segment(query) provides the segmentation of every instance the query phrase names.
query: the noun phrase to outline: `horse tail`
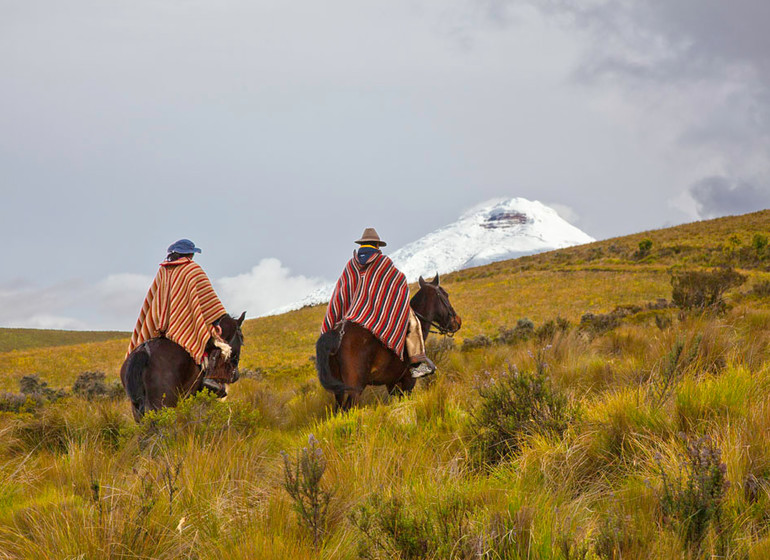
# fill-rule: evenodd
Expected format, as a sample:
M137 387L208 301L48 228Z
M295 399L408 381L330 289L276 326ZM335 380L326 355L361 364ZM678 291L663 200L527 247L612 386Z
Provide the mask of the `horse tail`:
M342 393L350 389L346 384L332 375L329 359L330 355L339 349L341 342L341 336L339 331L333 329L321 335L316 344L316 366L319 380L323 388L336 394Z
M150 358L149 352L143 347L140 347L129 356L126 366L126 378L125 389L134 409L138 412L139 416L143 415L145 411L145 404L146 396L143 378L143 373L149 364Z

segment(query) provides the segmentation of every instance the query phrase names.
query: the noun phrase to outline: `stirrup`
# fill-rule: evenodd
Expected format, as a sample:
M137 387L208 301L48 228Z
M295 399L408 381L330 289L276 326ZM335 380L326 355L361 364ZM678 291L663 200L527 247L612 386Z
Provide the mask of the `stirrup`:
M425 362L421 362L410 368L411 374L413 378L418 378L433 374L435 373L436 369L432 362L427 361Z
M224 398L227 394L226 388L225 384L216 381L210 378L204 378L203 383L203 387L207 389L213 393L219 398Z

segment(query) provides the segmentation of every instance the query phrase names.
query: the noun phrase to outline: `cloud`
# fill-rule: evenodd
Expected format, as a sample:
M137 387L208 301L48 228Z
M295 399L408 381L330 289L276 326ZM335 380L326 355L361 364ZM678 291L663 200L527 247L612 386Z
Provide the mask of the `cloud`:
M36 314L16 324L20 327L28 328L47 329L80 330L87 330L87 326L82 322L74 318L44 314Z
M262 316L276 309L296 302L328 282L318 278L310 278L300 275L292 276L289 269L282 265L281 261L275 258L264 258L248 272L237 276L221 278L213 283L228 311L233 314L239 314L245 310L249 317Z
M687 0L647 2L643 0L574 2L570 0L491 0L508 7L531 6L580 37L573 75L575 83L593 88L597 95L597 110L614 115L617 127L632 130L652 144L660 147L659 160L668 159L682 168L673 184L670 202L701 177L713 177L696 189L707 215L756 208L763 195L747 185L741 185L739 178L758 177L757 184L770 179L770 156L766 148L770 140L770 35L765 27L770 15L770 4L765 0L736 0L729 2L714 0ZM732 187L714 186L715 176L734 177Z
M147 292L154 278L146 275L127 273L110 275L95 286L96 300L100 313L116 325L122 324L121 330L125 330L132 326L137 317Z
M54 329L97 330L105 329L127 331L133 328L153 277L139 274L122 273L111 275L93 284L75 280L43 287L18 279L0 286L0 326ZM274 257L262 260L247 273L212 280L216 290L229 313L239 314L246 309L249 317L257 317L300 300L311 292L327 283L322 279L291 275L291 271Z
M45 287L39 287L35 284L23 279L17 279L11 282L0 285L0 326L31 328L84 328L84 324L66 312L69 307L80 300L86 286L83 282L77 281L64 282Z
M724 215L739 214L760 210L770 207L770 188L762 190L751 184L740 180L731 179L723 176L712 176L703 179L691 186L689 192L695 202L698 214L703 218L711 218Z

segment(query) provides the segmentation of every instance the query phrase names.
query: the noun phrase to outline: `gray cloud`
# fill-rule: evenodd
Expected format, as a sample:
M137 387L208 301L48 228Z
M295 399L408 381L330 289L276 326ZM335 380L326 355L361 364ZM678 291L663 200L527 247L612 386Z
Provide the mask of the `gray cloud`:
M704 218L710 218L727 215L738 214L761 210L770 207L770 188L760 189L751 184L721 176L711 176L703 179L692 185L689 192L696 204L699 215Z
M81 278L90 288L85 301L44 306L53 316L74 316L95 327L135 313L144 289L124 273L152 274L170 242L186 236L205 249L200 261L212 278L255 278L270 283L251 268L270 255L305 280L337 275L361 229L373 225L397 248L454 220L464 208L490 198L518 196L551 201L575 209L586 232L596 237L619 235L695 218L694 206L665 205L702 177L721 176L755 185L768 184L768 36L764 33L767 11L764 1L644 0L569 2L563 0L397 0L381 3L335 0L296 3L202 0L190 3L29 0L15 3L0 21L0 160L3 202L0 206L0 234L7 240L0 284L20 273L55 287L68 278ZM40 300L23 290L14 296L31 303L30 311L11 315L28 319Z

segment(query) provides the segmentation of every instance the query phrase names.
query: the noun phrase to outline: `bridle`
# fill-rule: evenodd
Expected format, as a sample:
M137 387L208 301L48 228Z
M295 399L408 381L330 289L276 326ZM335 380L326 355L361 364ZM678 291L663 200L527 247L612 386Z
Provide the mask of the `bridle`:
M456 332L444 327L436 322L429 319L423 315L412 309L416 317L429 324L428 333L439 334L444 336L453 337Z
M429 324L428 333L438 334L452 338L457 331L451 331L449 328L445 327L437 322L426 317L420 313L413 309L412 308L413 313L421 320ZM440 292L436 286L432 286L436 291L441 302L451 309L451 307L445 295Z

